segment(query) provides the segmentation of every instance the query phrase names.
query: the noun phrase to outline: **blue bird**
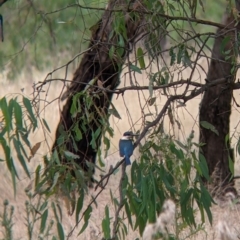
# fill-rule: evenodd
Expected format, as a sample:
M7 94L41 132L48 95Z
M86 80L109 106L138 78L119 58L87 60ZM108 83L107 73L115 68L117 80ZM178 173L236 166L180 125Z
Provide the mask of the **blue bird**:
M125 161L126 165L131 165L131 163L130 158L133 153L134 148L133 143L133 136L137 136L130 131L126 132L125 132L119 142L119 147L120 155L121 157L125 157Z

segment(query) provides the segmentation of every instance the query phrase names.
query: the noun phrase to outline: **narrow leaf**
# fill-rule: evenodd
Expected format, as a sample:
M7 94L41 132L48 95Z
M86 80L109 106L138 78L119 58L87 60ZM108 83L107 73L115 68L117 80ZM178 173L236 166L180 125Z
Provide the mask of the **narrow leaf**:
M12 120L10 116L12 114L8 111L10 110L8 107L7 102L5 97L1 99L0 102L0 107L2 111L2 113L4 117L5 126L8 132L10 132L10 131L12 128Z
M84 197L84 192L82 188L80 195L79 199L78 197L76 212L76 225L78 223L79 219L79 215L81 211L82 210Z
M46 128L49 132L50 134L51 132L51 131L45 119L43 117L42 119L43 123Z
M18 102L14 101L14 114L16 122L16 125L18 129L22 129L23 127L22 120L23 118L22 113L22 109Z
M104 234L105 239L109 239L111 238L110 233L110 222L109 213L109 209L107 205L105 208L105 217L102 221L102 227Z
M43 233L45 229L46 225L46 223L48 216L48 209L46 209L42 215L41 217L41 221L40 232Z
M62 225L59 221L57 224L58 234L60 240L64 240L65 239L64 232Z
M141 69L145 69L145 67L144 54L142 48L139 47L137 50L137 56Z
M119 119L121 119L121 116L120 115L116 109L116 108L112 106L114 108L112 108L108 110L109 114L111 114L115 117Z
M54 174L53 183L50 189L49 188L49 192L55 187L58 181L59 175L60 175L59 172L57 172Z
M208 129L210 130L218 135L219 135L218 130L210 123L206 121L201 121L200 124L203 128Z
M26 164L26 162L24 158L21 153L20 148L21 142L18 140L14 138L13 137L13 141L15 149L16 150L18 159L28 177L30 178L30 174Z
M78 235L79 235L86 229L88 225L88 221L90 218L92 210L92 208L90 205L86 211L85 210L84 217L84 224L80 231Z
M141 69L139 68L135 65L130 64L130 68L131 70L140 74L142 74Z
M23 98L23 103L25 107L26 108L30 118L30 120L33 126L33 131L36 129L37 125L37 120L34 115L31 103L29 99L24 97Z
M205 158L200 152L199 157L199 166L201 170L204 177L208 180L209 180L209 172L207 163Z
M68 157L72 159L78 159L79 157L79 156L73 153L68 151L64 151L64 155L67 157Z

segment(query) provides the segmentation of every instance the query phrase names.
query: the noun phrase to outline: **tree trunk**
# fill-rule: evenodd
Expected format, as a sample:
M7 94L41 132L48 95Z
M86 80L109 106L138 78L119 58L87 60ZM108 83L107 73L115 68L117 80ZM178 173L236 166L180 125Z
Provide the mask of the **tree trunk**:
M234 162L234 155L230 145L230 140L227 141L227 136L229 136L229 130L231 110L231 104L233 91L230 85L235 81L236 75L236 59L238 50L236 47L238 43L236 42L237 34L237 29L240 29L239 24L235 27L236 22L233 13L231 13L225 18L224 23L226 27L225 29L218 29L214 43L211 62L206 81L213 81L220 78L225 78L226 80L224 84L217 85L216 87L209 88L205 93L201 103L200 112L200 142L206 144L201 147L202 152L206 159L208 165L211 182L210 186L213 187L212 192L214 195L220 193L228 191L235 191L233 177L229 165L229 158ZM214 126L217 130L218 134L201 126L201 121L206 121ZM236 4L237 9L240 11L239 4ZM230 59L226 57L230 55Z
M91 173L87 176L91 178L95 168L89 168L88 161L94 164L98 148L100 145L101 135L108 123L108 110L112 97L112 93L103 89L114 90L119 83L119 77L122 65L125 61L126 57L129 53L130 45L134 43L135 38L139 32L139 26L142 20L141 16L134 13L128 13L123 9L132 8L138 11L138 5L128 5L125 0L110 0L108 6L101 19L92 29L92 35L87 52L84 54L80 64L74 75L71 85L68 91L69 95L66 103L62 110L61 117L56 133L56 139L51 151L56 149L60 157L60 160L68 165L70 170L74 171L76 167L75 163L80 164L85 171ZM116 21L122 27L117 34ZM119 32L124 32L123 27L126 30L125 35ZM70 160L69 156L73 156L74 159ZM111 10L119 10L123 10L114 12ZM68 154L70 152L76 155Z

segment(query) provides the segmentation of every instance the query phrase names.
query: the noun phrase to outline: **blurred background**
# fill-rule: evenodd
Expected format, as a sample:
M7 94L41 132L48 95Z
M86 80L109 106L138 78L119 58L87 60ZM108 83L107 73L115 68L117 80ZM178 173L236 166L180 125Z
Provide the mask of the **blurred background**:
M105 8L107 1L61 0L54 1L44 0L39 1L29 0L22 1L16 0L11 0L0 7L0 13L3 17L4 33L4 42L0 42L0 98L4 96L13 97L25 96L33 99L36 84L47 79L56 79L44 86L38 100L39 111L50 127L51 133L47 134L40 128L31 136L32 145L41 141L41 148L30 162L31 170L34 171L36 166L42 162L43 155L49 153L55 137L55 132L59 119L60 111L64 103L60 101L60 95L66 91L66 85L60 79L71 80L74 72L81 60L81 53L87 48L94 26L101 17L102 12ZM145 121L152 121L164 105L166 98L160 90L154 92L153 97L157 98L153 105L148 105L149 95L149 89L140 91L128 91L122 96L113 96L113 103L121 118L113 116L109 120L114 131L114 138L110 138L111 148L102 154L102 160L105 164L103 170L108 171L109 167L120 160L118 152L118 140L125 130L137 131L143 128ZM194 141L198 142L198 112L202 95L190 101L184 107L172 106L173 112L164 117L163 125L166 132L184 143L190 134L194 133ZM22 177L18 184L18 196L15 200L11 191L5 188L12 183L7 169L1 168L2 180L0 184L0 202L8 197L17 209L15 236L21 236L15 239L25 239L22 229L24 218L21 214L26 197L23 189L31 184L28 179ZM226 1L222 0L216 1L202 0L202 7L197 7L196 17L214 22L220 22L225 11ZM135 84L149 86L149 75L165 65L164 61L169 64L170 58L168 51L165 52L164 59L153 64L150 71L142 71L142 73L134 73L133 79ZM199 61L192 80L204 83L209 63L206 57L211 55L213 39L209 39L205 54ZM188 31L193 31L186 21L180 24L176 21L170 29L166 41L166 49L181 43L182 39L175 30L180 28L188 35ZM237 146L239 130L239 111L235 106L232 110L231 123L231 129L232 145ZM179 68L175 65L171 69L171 80L187 79L191 72L190 67ZM198 33L216 32L216 28L198 24L194 24L194 30ZM96 209L95 222L90 224L90 231L99 232L99 220L103 214L100 210ZM119 87L130 86L128 69L124 68L122 73ZM64 212L66 232L74 226L74 220ZM119 174L115 178L107 187L117 194ZM175 16L181 16L185 13L178 11L173 6L178 3L173 1L168 13ZM111 201L106 193L99 201L100 207ZM240 174L239 159L236 159L236 174ZM189 41L189 47L196 48L196 41ZM83 239L94 239L88 231ZM239 92L235 91L236 102L240 103ZM135 150L132 160L137 159L139 151ZM15 165L21 176L22 167ZM171 124L171 114L174 116L175 123ZM149 59L145 58L147 64Z

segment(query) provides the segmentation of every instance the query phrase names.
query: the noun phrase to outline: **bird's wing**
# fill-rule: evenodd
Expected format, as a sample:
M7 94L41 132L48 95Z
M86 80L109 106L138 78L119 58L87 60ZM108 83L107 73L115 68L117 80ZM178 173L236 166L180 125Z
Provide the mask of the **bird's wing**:
M124 144L123 140L120 140L119 143L119 152L121 157L123 157L125 155L124 152Z
M130 157L133 153L133 146L132 141L127 141L129 140L125 141L124 142L124 151L123 149L124 153L125 156L129 156Z

